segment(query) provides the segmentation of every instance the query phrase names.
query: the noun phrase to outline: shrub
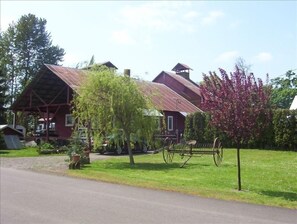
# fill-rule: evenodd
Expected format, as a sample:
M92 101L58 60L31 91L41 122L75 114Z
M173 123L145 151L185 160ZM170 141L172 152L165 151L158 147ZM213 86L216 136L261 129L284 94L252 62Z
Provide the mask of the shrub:
M252 136L247 144L243 145L243 148L255 148L278 149L293 150L297 150L297 110L291 110L279 109L270 111L270 118L266 127L263 131L259 133L261 135L252 135ZM224 147L234 147L234 143L232 139L228 138L226 134L219 131L214 128L210 125L210 121L211 117L208 113L203 113L197 112L186 117L185 130L185 136L186 140L195 139L199 143L205 143L213 141L214 137L218 137L222 143ZM259 125L263 125L263 122L267 122L267 118L259 116L257 124Z
M297 125L296 121L297 115L297 110L278 109L274 111L273 118L273 126L275 137L275 142L278 147L294 150L296 150L297 148Z
M2 131L0 131L0 149L5 149L6 147L4 139L4 135Z

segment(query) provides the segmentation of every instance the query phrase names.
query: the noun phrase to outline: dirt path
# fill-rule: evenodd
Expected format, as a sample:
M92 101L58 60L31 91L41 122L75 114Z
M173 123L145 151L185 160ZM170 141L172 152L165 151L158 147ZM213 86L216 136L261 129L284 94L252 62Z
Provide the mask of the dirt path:
M32 170L40 172L45 172L58 173L62 174L66 172L67 169L68 171L68 166L69 162L67 160L69 159L68 156L42 156L40 157L32 157L10 158L0 158L0 166L2 167L19 169L28 170ZM106 159L110 157L91 153L90 156L91 161L98 160Z

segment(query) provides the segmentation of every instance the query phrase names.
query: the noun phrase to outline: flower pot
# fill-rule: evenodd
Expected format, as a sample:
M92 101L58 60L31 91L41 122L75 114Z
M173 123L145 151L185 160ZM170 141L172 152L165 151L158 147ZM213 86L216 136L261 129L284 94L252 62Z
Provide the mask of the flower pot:
M86 150L88 151L84 151L84 155L88 158L89 158L90 152L90 150Z
M72 158L72 162L75 163L79 162L80 158L80 155L73 155Z

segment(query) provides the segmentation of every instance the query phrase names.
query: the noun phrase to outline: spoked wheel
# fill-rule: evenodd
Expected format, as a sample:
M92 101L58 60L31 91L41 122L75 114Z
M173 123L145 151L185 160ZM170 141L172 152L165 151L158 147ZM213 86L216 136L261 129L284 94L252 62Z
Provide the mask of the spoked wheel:
M181 146L180 152L181 160L180 168L183 168L190 159L191 159L192 155L191 146L186 144L182 145Z
M223 157L223 149L221 143L218 138L215 138L213 145L213 157L215 165L218 166L221 164Z
M162 151L163 151L163 158L164 162L168 164L171 163L172 163L174 155L174 144L170 144L165 146L164 147Z

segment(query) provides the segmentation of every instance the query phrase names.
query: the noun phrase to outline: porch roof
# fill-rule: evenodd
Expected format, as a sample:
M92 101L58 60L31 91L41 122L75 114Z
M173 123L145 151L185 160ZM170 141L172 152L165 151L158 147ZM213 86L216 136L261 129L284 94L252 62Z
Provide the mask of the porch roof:
M84 70L82 70L54 65L45 64L39 71L30 83L24 90L11 107L12 110L21 111L27 111L36 112L41 111L45 112L46 106L51 106L51 112L55 112L54 106L63 105L69 104L69 96L70 98L69 86L74 92L80 84L83 77L86 73Z

